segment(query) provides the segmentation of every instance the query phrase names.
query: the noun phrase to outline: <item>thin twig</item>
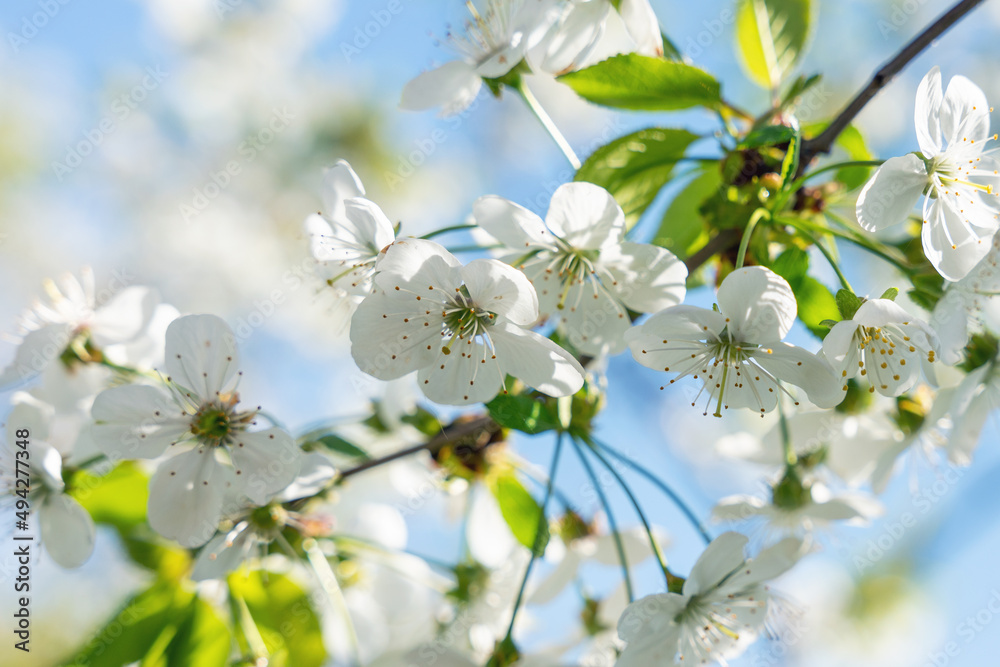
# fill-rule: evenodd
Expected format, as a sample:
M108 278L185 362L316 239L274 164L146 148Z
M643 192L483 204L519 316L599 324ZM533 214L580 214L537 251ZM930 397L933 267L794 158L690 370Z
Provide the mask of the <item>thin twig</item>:
M937 38L974 8L981 4L984 0L962 0L941 16L900 50L895 56L878 70L866 87L859 92L820 135L804 142L801 161L797 175L804 171L811 159L820 153L828 153L837 137L845 130L860 112L874 97L884 87L918 55Z

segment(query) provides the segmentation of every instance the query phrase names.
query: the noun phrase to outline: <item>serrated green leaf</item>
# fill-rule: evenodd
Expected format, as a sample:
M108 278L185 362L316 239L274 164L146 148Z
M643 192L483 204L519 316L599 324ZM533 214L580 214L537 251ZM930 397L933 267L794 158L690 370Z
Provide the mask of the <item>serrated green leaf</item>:
M698 136L685 130L651 128L638 131L619 138L597 149L584 163L575 176L575 181L585 181L601 186L611 193L622 207L630 227L652 202L671 176L675 165L684 155L685 151Z
M323 641L319 620L305 591L285 575L272 572L239 572L228 576L228 585L235 595L243 599L270 655L269 665L273 667L319 667L325 663L327 654Z
M736 24L737 50L742 64L750 79L765 89L775 89L794 67L802 53L810 35L813 18L811 0L740 0L737 10Z
M836 295L836 304L840 315L843 320L851 320L863 302L852 292L846 289L840 289Z
M539 504L520 482L512 469L507 469L491 477L488 481L489 487L499 505L503 517L517 540L527 548L534 549L540 522L542 529L537 553L543 552L549 538L547 522L540 521L542 509Z
M674 197L664 215L659 228L651 243L666 248L683 260L708 241L708 231L700 210L703 204L717 193L722 183L721 175L719 169L713 166L708 168L697 176Z
M662 111L677 110L700 106L716 109L720 101L720 85L716 79L702 70L684 63L633 54L615 56L587 68L560 76L559 80L569 86L583 98L600 105L631 110Z
M882 294L880 298L889 300L894 301L897 297L899 293L898 289L894 287L888 289Z
M539 400L529 395L519 394L501 394L486 404L491 417L503 427L520 431L530 434L535 434L556 429L558 425L558 421L550 408L543 400Z

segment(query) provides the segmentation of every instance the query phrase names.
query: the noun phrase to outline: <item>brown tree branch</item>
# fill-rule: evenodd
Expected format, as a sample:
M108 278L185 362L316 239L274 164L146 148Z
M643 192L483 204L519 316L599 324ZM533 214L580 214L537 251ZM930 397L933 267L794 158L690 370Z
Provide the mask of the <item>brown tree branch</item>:
M962 0L941 16L900 50L895 56L878 70L866 87L857 94L821 134L803 143L802 153L797 176L802 174L812 158L821 153L828 153L837 137L843 132L860 112L876 95L885 86L933 41L985 0Z

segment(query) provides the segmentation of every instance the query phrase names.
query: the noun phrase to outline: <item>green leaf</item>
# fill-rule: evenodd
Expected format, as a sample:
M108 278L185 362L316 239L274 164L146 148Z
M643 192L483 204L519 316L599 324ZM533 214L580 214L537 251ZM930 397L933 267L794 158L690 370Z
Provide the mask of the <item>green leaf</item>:
M585 181L601 186L610 192L622 207L631 226L652 202L665 184L669 181L675 165L684 155L685 151L698 136L685 130L652 128L638 131L619 138L597 149L585 162L575 176L575 181Z
M508 468L488 479L489 488L498 502L503 517L517 540L527 548L534 549L542 510L538 503L517 478L513 470ZM542 532L537 553L543 552L549 538L547 523L542 521Z
M741 61L750 79L765 89L775 89L795 66L805 46L811 31L813 13L810 0L740 0L737 10L736 29L738 52Z
M717 108L720 101L720 86L717 80L702 70L684 63L633 54L615 56L587 68L560 76L559 80L568 85L583 98L600 105L631 110L662 111L678 110L699 106Z
M431 412L423 408L418 406L413 414L408 414L402 417L401 421L413 427L426 436L434 436L440 433L443 427L438 418Z
M837 301L828 288L820 282L807 274L809 266L809 254L800 248L792 247L781 253L772 264L772 270L788 282L796 298L799 319L816 337L823 338L828 328L825 321L838 319Z
M113 619L91 639L91 641L65 667L121 667L141 660L152 651L163 651L174 639L189 616L189 607L194 595L169 583L160 581L145 591L131 598Z
M836 140L835 144L845 151L850 161L867 161L875 158L868 148L863 136L855 126L851 125L842 131ZM860 187L867 182L872 171L872 167L865 167L844 167L836 171L836 179L842 183L850 190Z
M335 434L328 434L319 438L314 441L328 450L335 453L354 459L359 459L363 461L370 460L370 456L365 450Z
M899 293L898 289L894 287L888 289L882 294L880 298L895 301Z
M789 87L782 98L779 108L784 109L796 106L798 102L798 98L815 85L822 79L822 75L818 74L814 74L808 77L802 75L797 78Z
M797 285L807 274L810 263L810 259L807 252L797 247L791 247L783 252L776 258L771 267L774 272L782 277L792 286Z
M286 576L273 572L241 572L230 575L227 581L232 593L244 600L270 655L269 667L319 667L325 663L327 653L324 646L319 621L306 593Z
M708 241L708 232L700 209L707 200L716 195L722 183L721 174L718 168L711 166L697 176L673 198L664 215L661 224L652 241L652 244L667 248L683 261Z
M809 330L820 339L824 338L828 330L826 326L822 323L827 320L834 320L838 314L838 304L830 289L814 278L806 275L798 285L798 289L794 290L798 307L798 317Z
M739 144L739 148L744 149L779 145L790 141L795 137L796 133L794 128L784 125L770 125L751 131Z
M141 667L213 667L226 664L232 650L232 638L228 628L215 612L213 608L201 599L195 598L185 610L183 622L177 626L176 631L166 640L167 635L162 635L141 662Z
M70 494L83 506L97 523L103 523L126 529L145 522L148 496L148 478L134 462L123 462L102 478L85 471L78 471L72 478L69 487Z
M544 400L540 400L526 394L501 394L486 404L491 417L503 427L520 431L530 434L535 434L556 429L558 425L558 420Z
M794 181L798 169L802 139L801 131L796 130L794 136L789 142L785 157L782 162L781 175L782 188L789 188Z
M837 292L836 299L836 304L839 312L843 320L852 320L855 314L862 304L862 301L852 292L846 289L842 289Z

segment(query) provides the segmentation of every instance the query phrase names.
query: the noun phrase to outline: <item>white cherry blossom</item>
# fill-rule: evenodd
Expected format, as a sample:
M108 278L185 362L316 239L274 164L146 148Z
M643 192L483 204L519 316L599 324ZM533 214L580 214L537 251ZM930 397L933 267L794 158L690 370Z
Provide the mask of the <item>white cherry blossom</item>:
M90 515L78 501L66 493L62 474L63 460L59 452L46 441L49 436L47 415L35 406L23 403L13 408L6 421L6 443L0 450L0 507L13 523L16 512L29 511L28 526L33 529L36 520L42 546L57 564L65 568L78 568L91 557L95 543L95 525ZM20 500L26 500L30 510L25 510L17 505ZM22 449L17 442L27 443ZM27 490L26 498L20 495Z
M648 367L677 375L670 383L688 375L701 379L709 395L705 410L707 415L712 401L716 401L715 416L720 417L723 409L749 407L764 414L776 406L782 381L803 388L811 402L820 407L833 407L843 399L841 385L827 362L804 349L781 342L791 328L797 313L795 298L787 281L766 268L754 266L737 269L724 279L717 292L718 311L683 305L667 308L624 334L635 360Z
M557 20L534 48L529 52L528 57L533 69L555 75L583 68L616 54L633 52L648 56L658 57L663 55L663 42L657 18L648 0L621 0L617 11L610 0L571 0L566 2Z
M918 144L923 155L910 154L889 159L879 168L865 186L857 202L857 218L862 227L872 232L903 222L920 199L924 197L921 235L925 255L938 272L949 281L956 281L966 276L992 248L991 240L1000 225L1000 200L998 194L1000 163L986 150L988 141L997 137L989 131L990 107L983 92L966 77L954 76L943 94L940 70L935 66L922 80L916 95L915 121Z
M355 308L371 290L375 263L380 251L393 242L395 235L393 225L377 205L364 197L365 190L361 180L346 161L341 160L324 171L323 212L310 215L303 224L309 237L311 254L317 263L317 273L332 293L335 318L346 327Z
M760 521L765 538L768 542L780 537L793 536L809 539L814 533L827 529L831 522L842 521L855 525L866 525L870 519L882 515L883 509L878 500L867 494L854 491L832 492L823 485L818 483L810 485L806 498L795 506L782 506L774 501L770 502L758 496L743 494L726 497L720 500L712 510L713 520L735 522Z
M607 352L614 354L625 350L624 334L631 326L628 310L649 313L680 304L685 297L687 272L685 265L667 250L656 246L625 241L625 214L610 193L598 186L584 182L561 185L553 195L545 221L527 209L497 196L481 197L474 205L474 221L509 249L508 261L523 271L538 292L540 315L544 318L558 317L565 326L571 343L582 352L591 355Z
M402 109L417 111L440 107L442 115L456 114L469 106L481 90L484 80L503 77L522 61L526 53L543 35L558 15L558 0L486 0L478 5L486 5L481 9L471 0L466 3L471 15L463 32L448 33L447 44L460 57L424 73L409 82L403 90L401 104Z
M57 281L46 280L43 285L48 301L38 300L19 320L21 340L12 363L0 374L0 387L12 385L36 377L67 354L82 361L100 360L107 358L118 363L128 362L122 346L139 338L154 317L159 300L156 292L146 287L128 285L129 277L115 274L106 288L98 290L91 269L83 268L79 279L67 273Z
M994 236L992 249L975 267L971 272L959 281L947 285L944 295L935 307L930 322L939 340L941 361L952 366L960 362L963 349L967 345L971 333L984 330L995 335L1000 334L1000 268L1000 234Z
M376 293L366 298L355 313L351 329L352 355L362 371L382 380L392 380L417 370L418 384L426 396L437 403L463 405L491 400L500 390L508 373L544 393L558 397L574 393L583 386L583 368L570 354L548 339L528 329L538 318L538 302L535 291L523 274L497 260L480 259L463 266L455 257L433 241L406 238L391 245L379 263L375 279Z
M845 383L859 373L870 381L870 391L889 396L898 396L908 390L919 380L922 360L935 361L935 334L925 322L912 316L890 299L881 298L864 301L852 318L836 323L824 339L823 350L826 357Z
M715 539L700 556L683 586L682 593L665 593L645 597L629 605L619 620L618 627L619 637L627 643L616 667L646 667L650 665L722 663L740 653L752 642L767 623L771 595L765 583L789 570L801 556L802 542L793 538L788 538L762 551L756 558L748 559L744 553L748 538L737 533L727 532Z
M971 372L956 389L951 411L956 419L948 440L948 455L951 462L960 465L969 465L972 460L972 455L979 443L983 429L987 420L1000 406L1000 371L996 358Z
M112 459L155 458L167 453L173 454L160 464L150 483L148 518L153 529L185 546L201 546L213 536L224 509L224 497L245 495L253 504L263 504L293 481L300 467L301 452L288 432L276 427L252 430L257 424L257 409L240 410L237 389L239 357L233 332L220 318L208 314L182 317L170 324L166 336L166 386L133 384L114 387L101 393L94 401L92 433L98 447Z

